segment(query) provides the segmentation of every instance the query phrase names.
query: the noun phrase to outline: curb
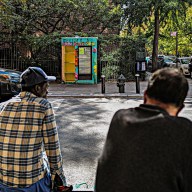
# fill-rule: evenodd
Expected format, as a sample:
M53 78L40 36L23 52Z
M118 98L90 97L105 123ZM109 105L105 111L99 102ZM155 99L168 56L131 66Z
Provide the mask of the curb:
M85 98L89 99L94 98L106 98L108 99L113 98L130 99L143 99L143 94L133 94L129 95L129 94L124 93L122 94L85 94L75 95L71 94L73 95L56 94L50 94L48 95L48 99L51 98L64 99L62 98L72 99ZM192 104L192 96L191 98L190 96L185 99L184 103L188 104Z
M120 94L93 94L87 95L89 94L72 95L56 95L52 94L47 96L49 97L47 98L117 98L132 99L143 99L143 95L141 94L136 95Z

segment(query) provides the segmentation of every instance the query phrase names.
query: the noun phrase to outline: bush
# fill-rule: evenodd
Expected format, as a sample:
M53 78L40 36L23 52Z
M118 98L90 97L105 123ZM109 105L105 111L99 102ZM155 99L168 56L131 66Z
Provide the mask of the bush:
M120 72L120 67L116 65L110 65L112 66L109 65L104 67L103 66L102 73L104 75L105 75L106 80L113 80L118 78L119 70Z

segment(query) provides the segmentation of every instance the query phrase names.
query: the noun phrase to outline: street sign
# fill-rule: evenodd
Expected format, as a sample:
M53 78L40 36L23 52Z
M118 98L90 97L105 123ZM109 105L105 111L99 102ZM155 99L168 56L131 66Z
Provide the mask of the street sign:
M171 32L171 34L169 35L173 36L177 36L177 32L175 31L176 32Z

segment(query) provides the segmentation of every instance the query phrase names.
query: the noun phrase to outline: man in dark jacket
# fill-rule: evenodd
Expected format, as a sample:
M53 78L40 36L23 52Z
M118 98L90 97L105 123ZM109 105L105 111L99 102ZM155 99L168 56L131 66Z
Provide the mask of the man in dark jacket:
M189 87L186 79L177 69L165 68L156 71L149 81L148 86L144 94L144 103L135 108L123 109L116 112L111 122L103 152L99 160L98 165L96 179L96 192L182 192L192 192L192 122L186 118L178 117L178 114L184 106L184 103Z

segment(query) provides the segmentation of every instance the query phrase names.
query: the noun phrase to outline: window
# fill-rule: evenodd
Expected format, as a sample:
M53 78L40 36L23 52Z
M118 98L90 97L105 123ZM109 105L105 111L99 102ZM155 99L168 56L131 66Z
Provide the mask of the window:
M79 80L91 80L92 78L92 54L91 56L92 51L92 47L88 46L87 47L83 46L80 46L79 49Z

